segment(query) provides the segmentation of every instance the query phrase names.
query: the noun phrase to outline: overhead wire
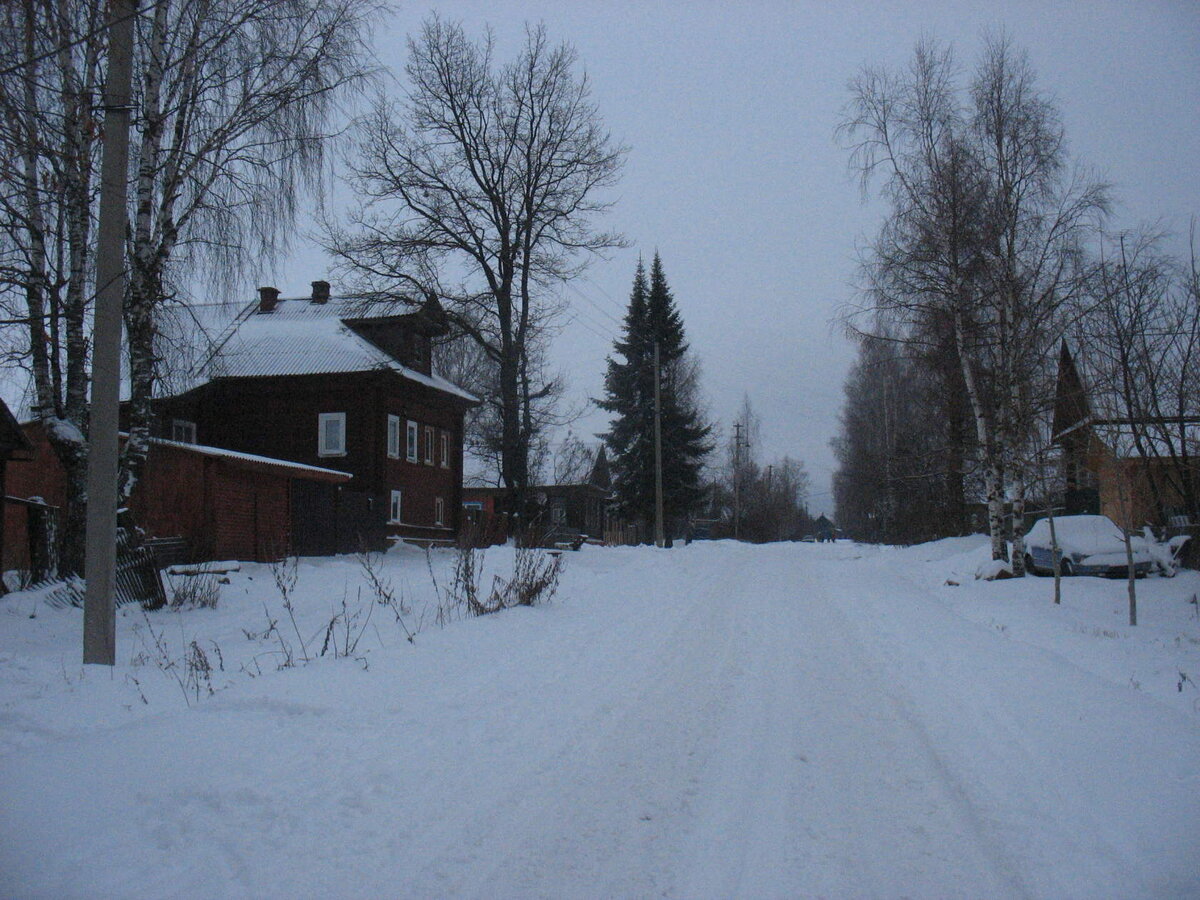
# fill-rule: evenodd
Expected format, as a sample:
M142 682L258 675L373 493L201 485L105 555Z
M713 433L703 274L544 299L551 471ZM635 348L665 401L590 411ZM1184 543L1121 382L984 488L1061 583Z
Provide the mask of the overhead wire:
M0 78L13 74L24 68L32 67L39 63L56 56L63 51L70 49L90 41L107 30L113 25L119 24L136 17L142 13L152 11L169 0L155 0L144 7L139 7L135 0L135 10L111 22L107 21L72 41L59 45L48 51L0 70Z

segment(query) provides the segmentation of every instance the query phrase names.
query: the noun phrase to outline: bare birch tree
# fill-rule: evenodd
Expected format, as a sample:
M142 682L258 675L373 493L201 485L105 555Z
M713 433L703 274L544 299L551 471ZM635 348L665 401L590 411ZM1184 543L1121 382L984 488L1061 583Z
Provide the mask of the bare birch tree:
M1082 285L1081 247L1090 229L1107 210L1106 188L1068 166L1063 133L1055 107L1037 88L1027 59L1003 38L986 39L980 63L965 93L959 86L952 52L929 41L919 43L909 67L898 74L868 69L853 82L849 114L841 130L852 149L851 164L867 185L878 176L891 209L867 256L868 302L863 312L901 322L909 340L919 341L940 323L947 322L973 418L987 504L993 559L1008 559L1004 521L1006 496L1012 503L1016 574L1023 574L1023 521L1028 467L1040 411L1049 398L1047 359L1065 324L1064 308Z
M285 246L304 189L319 191L326 145L339 124L339 105L373 70L366 39L368 23L379 7L373 0L161 0L139 18L136 72L139 132L134 149L130 253L130 289L124 314L130 349L130 415L121 486L124 498L131 492L146 458L158 368L157 325L161 313L199 273L203 284L227 285L252 262L270 257Z
M461 26L433 17L409 43L408 97L400 102L382 99L361 123L352 186L365 201L354 211L349 228L331 228L329 246L366 285L393 296L403 293L445 301L454 324L476 341L495 366L500 474L517 510L524 505L536 428L534 408L553 388L553 379L536 379L534 347L538 330L546 325L550 287L576 274L594 254L622 244L618 235L594 230L592 221L609 206L600 193L616 181L625 154L604 131L575 51L568 45L552 46L542 26L527 29L524 47L512 63L497 67L490 33L478 44L468 39Z
M1109 208L1108 187L1080 167L1071 167L1065 150L1065 134L1056 106L1037 86L1028 57L1003 36L988 38L971 87L973 145L986 179L987 195L983 281L989 316L1000 417L1000 434L1007 472L1007 495L1011 505L1014 575L1024 575L1025 508L1031 471L1041 440L1036 430L1053 398L1053 368L1048 365L1067 325L1070 312L1087 283L1084 250Z
M82 573L87 461L88 323L93 287L92 235L99 137L97 118L102 80L104 3L63 0L24 0L6 5L0 16L0 46L5 60L14 62L0 78L0 229L3 263L0 269L0 297L6 317L24 333L13 349L19 364L29 372L32 391L31 413L41 422L67 478L67 506L61 528L63 573Z
M148 449L151 406L159 364L156 330L163 310L191 283L229 284L251 262L282 248L294 218L300 187L317 188L325 144L345 92L370 72L364 28L377 7L373 0L158 0L138 14L135 71L136 132L131 177L130 287L125 312L131 379L130 433L121 490L127 499ZM68 501L63 530L64 570L81 572L86 495L88 364L88 323L95 286L91 242L95 216L101 90L106 58L104 19L107 4L98 0L19 0L0 12L0 46L9 65L0 76L0 155L0 292L8 315L29 329L20 362L30 370L34 410L66 472Z

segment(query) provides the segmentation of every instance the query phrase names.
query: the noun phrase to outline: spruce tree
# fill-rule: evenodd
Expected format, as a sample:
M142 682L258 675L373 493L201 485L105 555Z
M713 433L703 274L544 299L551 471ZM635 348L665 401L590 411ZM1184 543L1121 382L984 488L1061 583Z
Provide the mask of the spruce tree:
M615 355L609 357L605 381L605 398L598 404L614 416L609 430L603 437L610 452L615 473L614 488L621 514L630 519L653 523L655 500L654 392L654 355L657 342L661 372L661 410L664 516L668 524L689 514L701 499L700 470L705 456L711 451L710 430L696 409L692 379L694 367L690 365L683 324L666 279L658 253L653 258L648 284L644 265L639 259L624 325L623 338L614 342Z

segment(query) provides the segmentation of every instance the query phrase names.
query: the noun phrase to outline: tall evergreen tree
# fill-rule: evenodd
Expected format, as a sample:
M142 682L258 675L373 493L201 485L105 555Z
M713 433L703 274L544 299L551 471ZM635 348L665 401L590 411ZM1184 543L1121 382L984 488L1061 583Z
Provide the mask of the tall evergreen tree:
M682 319L677 309L657 252L653 259L648 282L644 265L639 259L624 325L624 336L614 343L615 356L609 356L605 382L605 398L598 404L614 416L609 430L603 437L610 452L615 473L614 486L621 513L630 519L653 522L655 509L654 380L655 347L657 343L661 373L661 414L664 516L668 523L688 515L701 499L700 472L704 458L713 448L708 439L712 428L704 422L696 404L695 365L690 359Z

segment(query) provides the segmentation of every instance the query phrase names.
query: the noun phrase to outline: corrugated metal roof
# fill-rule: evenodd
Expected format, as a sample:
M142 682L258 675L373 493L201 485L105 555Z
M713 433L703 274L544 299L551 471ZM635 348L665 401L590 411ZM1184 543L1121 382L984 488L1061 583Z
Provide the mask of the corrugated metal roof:
M325 477L329 480L349 481L353 477L350 473L269 457L209 446L151 438L150 443L154 445L178 449L182 451L274 468Z
M1182 425L1167 423L1148 423L1135 425L1128 422L1117 423L1097 421L1092 423L1092 427L1098 437L1120 458L1137 458L1144 452L1147 456L1165 458L1186 456L1193 459L1200 459L1200 424L1190 423Z
M191 308L193 327L211 336L213 348L198 364L190 384L180 386L180 392L217 378L257 377L346 373L389 369L412 381L475 403L479 399L438 374L428 375L407 367L354 332L342 321L398 314L395 304L352 298L334 298L320 305L306 298L281 300L271 313L259 313L257 301L241 309L231 321L229 307L216 305Z

